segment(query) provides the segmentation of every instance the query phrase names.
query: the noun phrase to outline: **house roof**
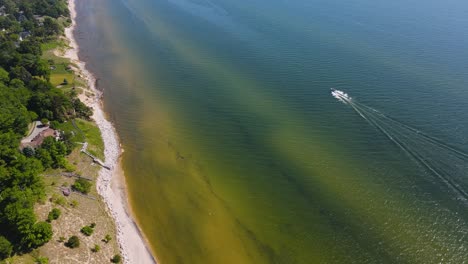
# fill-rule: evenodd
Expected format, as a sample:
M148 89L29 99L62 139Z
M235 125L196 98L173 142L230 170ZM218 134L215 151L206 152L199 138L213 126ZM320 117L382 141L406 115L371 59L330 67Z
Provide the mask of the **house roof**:
M31 147L35 148L41 145L46 137L48 137L52 136L56 137L58 136L58 132L56 130L49 128L46 129L42 131L29 142L24 142L22 145L23 148L28 146Z

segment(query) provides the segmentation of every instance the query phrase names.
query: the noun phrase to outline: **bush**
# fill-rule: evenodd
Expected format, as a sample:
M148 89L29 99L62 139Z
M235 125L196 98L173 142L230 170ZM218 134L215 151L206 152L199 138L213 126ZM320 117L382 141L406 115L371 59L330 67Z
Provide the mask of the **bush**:
M121 256L118 254L114 256L111 260L112 263L120 263L121 261Z
M49 124L49 120L47 118L43 118L40 120L43 125L48 126Z
M88 194L91 188L91 184L88 180L81 178L78 179L74 181L76 182L72 185L72 189L76 191L80 192L84 194Z
M60 123L58 121L54 120L55 121L51 121L49 126L53 129L58 129L60 125Z
M95 231L94 230L93 228L89 226L87 226L83 227L80 231L85 235L88 236L93 235L91 234Z
M37 257L35 260L36 263L39 264L47 264L49 263L49 259L46 257Z
M34 224L33 224L29 231L28 230L27 236L23 237L22 241L21 241L23 245L27 246L29 248L36 248L43 245L49 241L52 237L53 234L52 227L49 223L45 222L38 222Z
M108 233L102 241L106 243L107 243L112 240L112 238Z
M91 228L95 228L96 224L97 223L93 223L90 225Z
M76 236L71 236L67 242L65 244L67 247L72 248L76 248L80 246L80 241L78 237Z
M72 200L70 204L73 208L76 208L78 206L78 202L76 200Z
M23 149L23 154L27 157L31 157L35 156L35 151L32 147L28 146Z
M49 212L48 216L47 221L50 222L53 220L55 220L59 218L61 214L61 210L57 208L54 208Z
M67 162L64 166L66 172L72 172L76 171L76 167L68 163Z
M95 244L95 245L91 250L91 251L96 253L100 251L101 247L99 245Z
M58 205L65 206L66 202L65 198L59 195L54 193L51 197L50 200L52 202Z
M10 256L12 252L13 246L12 248L12 244L5 238L6 237L0 236L0 259L4 259Z

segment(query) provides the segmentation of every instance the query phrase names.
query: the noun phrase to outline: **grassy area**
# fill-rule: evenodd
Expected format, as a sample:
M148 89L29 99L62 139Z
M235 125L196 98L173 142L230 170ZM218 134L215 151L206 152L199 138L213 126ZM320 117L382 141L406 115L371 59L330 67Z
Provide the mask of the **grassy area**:
M71 121L59 124L58 129L62 131L68 132L72 132L75 134L74 141L77 142L88 142L88 151L97 157L102 160L104 159L104 145L99 128L97 126L94 122L87 121L82 119L75 119L75 124L79 129L76 128Z
M44 43L41 44L41 48L43 52L53 51L55 49L59 47L65 47L65 43L63 41L57 40L53 40L55 41L51 41Z
M74 84L74 79L75 75L74 74L71 70L69 71L66 70L67 65L65 64L55 64L55 69L51 69L50 82L56 87L60 85L62 86L60 87L65 89L69 88L72 88ZM67 80L67 84L64 84L64 80Z
M41 46L43 53L42 58L48 60L54 60L54 62L58 64L65 63L70 63L70 60L66 58L60 57L55 55L55 50L66 49L67 45L64 40L58 39L56 40L51 41L44 43L42 43Z
M43 220L47 219L48 214L53 208L57 208L62 212L58 219L51 222L54 232L53 237L50 242L38 249L37 255L44 256L49 258L49 263L110 263L109 259L114 255L119 253L119 249L116 241L115 225L99 195L94 185L99 171L101 169L98 165L94 164L90 158L81 154L77 147L67 158L68 161L78 168L76 173L92 180L93 186L88 196L81 195L73 191L69 197L63 195L61 191L62 187L70 187L74 182L76 178L72 178L61 175L62 170L50 170L44 173L44 182L46 186L47 199L36 207L36 213L39 219ZM61 239L62 236L65 240L74 235L78 236L80 241L80 247L72 249L68 248ZM89 225L94 222L97 225L92 236L84 236L79 230L84 226ZM11 263L35 263L31 257L28 259L24 258L17 262ZM103 239L108 233L113 239L108 243L104 243ZM90 251L95 245L99 245L101 249L98 253Z
M52 62L51 67L54 69L51 69L50 82L56 87L60 85L60 88L69 89L73 87L76 78L74 72L68 67L72 64L69 59L61 57L55 55L55 50L66 49L66 43L62 40L54 40L41 44L43 52L42 58ZM65 79L67 80L68 84L63 84Z
M51 222L54 233L50 242L38 249L37 255L48 257L50 263L110 263L110 258L120 252L116 239L116 230L115 225L95 187L96 178L101 167L92 162L91 158L81 153L78 146L67 158L68 162L78 169L74 173L92 180L93 187L87 196L73 192L67 197L62 194L61 188L70 187L77 178L63 176L61 169L49 169L43 173L47 199L36 206L36 213L39 219L47 219L48 213L54 208L58 208L61 212L60 218ZM75 125L70 121L59 125L58 129L75 133L74 142L88 142L88 150L103 159L103 151L104 147L100 132L95 123L80 119L75 119ZM66 247L62 238L66 240L73 235L79 236L80 246L73 249ZM80 232L81 227L95 223L96 227L92 235L87 236ZM36 263L30 253L16 262L10 263ZM104 242L103 238L108 234L113 239L108 243ZM94 252L90 250L99 244L100 252Z
M86 140L89 144L88 146L88 150L89 152L102 160L104 160L104 144L101 135L100 131L96 124L92 122L87 121L80 119L76 119L76 124L84 134L86 138Z
M73 132L75 136L73 140L76 142L85 142L86 140L84 134L80 133L80 131L75 128L71 122L66 122L64 123L60 123L58 127L57 128L58 130L66 132Z
M25 254L23 255L16 255L12 257L6 259L0 262L2 264L14 264L18 263L25 264L36 264L35 258L31 255L33 254Z

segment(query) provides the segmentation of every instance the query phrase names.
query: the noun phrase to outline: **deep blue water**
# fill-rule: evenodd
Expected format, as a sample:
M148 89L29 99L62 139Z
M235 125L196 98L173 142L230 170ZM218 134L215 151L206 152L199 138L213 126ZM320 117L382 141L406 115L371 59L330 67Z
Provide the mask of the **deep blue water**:
M158 258L164 263L382 263L411 263L462 262L468 258L467 168L468 138L468 50L468 3L461 1L387 1L353 0L349 1L211 0L85 0L78 4L78 34L82 57L99 79L99 88L104 89L106 110L116 126L125 149L123 161L134 211ZM344 104L331 96L330 87L341 90L353 97L353 103Z

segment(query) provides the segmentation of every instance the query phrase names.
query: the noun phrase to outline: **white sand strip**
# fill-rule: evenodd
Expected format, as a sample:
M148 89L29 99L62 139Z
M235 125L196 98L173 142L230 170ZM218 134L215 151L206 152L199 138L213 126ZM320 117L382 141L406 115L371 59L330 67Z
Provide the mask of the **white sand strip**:
M78 46L73 33L76 25L76 17L75 0L69 0L68 4L72 21L72 25L65 29L65 34L69 41L70 50L69 48L63 56L70 59L74 63L78 65L80 73L85 78L90 89L94 92L95 96L91 99L80 97L86 105L93 108L94 113L92 117L97 124L101 132L105 148L105 163L112 168L111 170L101 169L96 184L98 192L103 198L116 224L117 232L117 239L121 249L122 256L124 263L133 264L149 264L156 263L138 227L127 209L128 205L128 199L126 195L126 188L124 176L120 166L119 158L121 150L117 135L112 123L107 120L102 108L100 98L100 93L95 86L95 77L85 68L85 62L79 60L78 55Z

